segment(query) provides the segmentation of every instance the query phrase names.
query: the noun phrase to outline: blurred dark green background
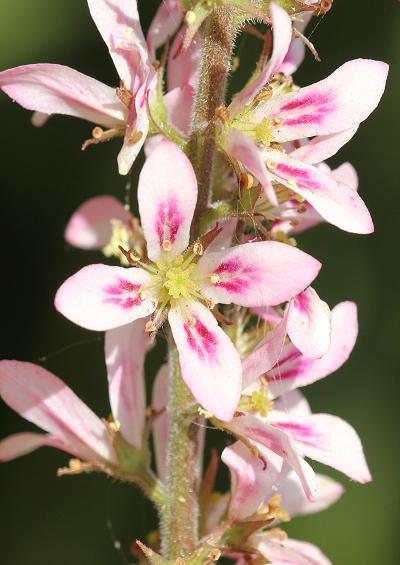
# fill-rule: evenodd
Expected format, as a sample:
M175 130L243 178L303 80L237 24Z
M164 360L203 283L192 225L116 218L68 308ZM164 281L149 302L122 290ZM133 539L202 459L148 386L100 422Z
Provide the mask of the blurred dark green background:
M388 88L380 107L362 127L354 140L332 161L335 165L350 159L359 172L361 193L372 211L376 226L375 236L351 236L325 224L301 238L300 245L325 264L316 289L332 305L343 299L353 299L360 305L360 336L352 359L336 375L305 390L315 411L331 412L349 420L361 434L375 482L366 486L354 485L340 475L348 493L337 505L325 513L296 520L287 527L290 535L317 543L336 565L394 565L400 563L399 530L399 329L400 316L398 290L399 161L399 76L400 22L399 3L394 0L337 2L327 17L314 21L309 30L324 62L316 64L309 55L296 81L304 85L324 77L349 58L363 57L381 59L392 64ZM102 256L68 249L63 242L63 228L74 209L86 198L107 192L124 199L126 180L117 175L115 159L120 145L118 141L80 151L80 143L89 136L91 125L66 117L55 117L40 131L30 126L30 114L0 95L2 139L1 160L2 240L1 304L3 333L1 347L3 356L36 362L45 355L44 365L64 379L102 416L108 413L102 338L72 325L56 313L51 303L56 289L65 278L90 261L100 261ZM95 476L56 479L55 470L67 462L67 455L45 448L25 458L1 466L2 482L2 516L0 560L3 565L114 565L130 563L129 544L137 537L143 539L154 523L154 512L133 489ZM84 0L0 0L0 69L33 62L56 62L68 65L116 87L117 78L105 47L93 25ZM4 405L1 436L32 428ZM155 0L139 1L145 28L159 2ZM241 72L254 55L255 42L247 40L241 47ZM122 544L122 552L114 549L109 525ZM135 175L140 168L140 160L135 166Z

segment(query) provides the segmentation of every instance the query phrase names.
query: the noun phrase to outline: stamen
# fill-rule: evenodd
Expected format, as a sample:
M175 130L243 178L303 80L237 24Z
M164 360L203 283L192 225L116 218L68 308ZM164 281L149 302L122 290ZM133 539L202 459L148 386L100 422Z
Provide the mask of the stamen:
M196 21L196 15L194 11L190 10L186 13L185 18L186 24L190 26L191 25Z
M268 169L273 170L275 170L277 168L277 164L276 163L271 161L267 161L266 164Z
M216 284L220 282L220 276L217 274L213 274L209 277L212 284Z
M157 327L153 320L150 320L146 323L145 327L145 331L148 333L152 333L157 331Z
M253 187L254 183L254 178L251 174L247 173L241 173L239 178L240 186L242 189L247 190Z
M282 125L282 124L284 120L282 118L276 117L272 119L272 123L277 126Z

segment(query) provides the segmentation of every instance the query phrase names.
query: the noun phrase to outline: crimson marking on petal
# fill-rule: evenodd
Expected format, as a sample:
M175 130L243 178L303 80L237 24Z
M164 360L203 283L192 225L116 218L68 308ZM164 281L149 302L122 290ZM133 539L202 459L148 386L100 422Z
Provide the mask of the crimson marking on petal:
M321 187L320 183L314 179L313 179L311 174L308 170L297 167L291 166L283 163L279 163L276 168L276 173L281 173L286 176L294 180L301 186L308 188L316 189L320 189Z
M274 425L279 427L279 428L289 432L293 432L293 437L298 440L301 439L301 442L314 447L320 447L323 442L324 438L321 434L316 433L316 430L312 426L295 422L274 422Z
M141 304L142 301L139 295L140 285L127 280L120 278L116 285L110 285L104 288L105 294L110 295L104 299L102 303L119 305L122 309L130 309Z
M187 322L184 324L184 328L189 346L198 356L202 360L206 359L211 360L215 357L218 344L218 340L215 334L209 331L207 327L197 318L194 324Z
M302 358L295 367L284 369L284 368L275 374L276 375L267 374L267 378L269 382L278 382L296 378L301 376L316 360L310 359ZM280 368L280 365L276 365L273 370L274 371ZM298 355L301 356L301 354Z
M246 290L249 286L255 282L258 277L256 269L252 266L248 265L244 267L238 259L232 259L222 263L214 270L213 274L221 276L221 280L213 284L218 287L223 288L229 292L239 294Z
M299 116L295 118L290 118L284 119L283 124L289 126L293 126L309 124L322 124L323 120L326 115L331 113L335 110L333 106L324 106L319 108L312 114L306 114Z
M158 236L160 245L166 240L170 241L173 244L176 238L179 228L183 221L183 218L179 211L178 203L176 198L172 197L168 200L164 201L159 204L155 226L156 231Z
M288 111L309 106L316 105L319 107L332 101L332 93L327 92L325 93L321 93L313 92L301 97L300 96L288 103L284 105L280 108L280 111Z

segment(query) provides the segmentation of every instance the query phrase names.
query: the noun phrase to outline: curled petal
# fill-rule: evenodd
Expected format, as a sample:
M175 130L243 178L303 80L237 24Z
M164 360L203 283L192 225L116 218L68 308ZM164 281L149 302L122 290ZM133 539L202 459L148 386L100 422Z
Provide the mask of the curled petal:
M120 220L124 223L128 223L132 216L117 199L111 196L99 196L88 200L81 205L73 214L66 228L64 236L66 241L71 245L83 249L100 249L106 246L112 235L112 229L111 220L116 219Z
M224 147L226 152L243 164L248 171L256 177L261 184L264 192L272 204L278 205L277 197L274 190L263 158L257 146L248 136L236 129L233 128L228 131L224 140Z
M105 351L109 388L109 396L113 417L119 423L121 432L126 440L139 449L141 448L145 422L146 399L143 370L146 347L149 341L149 337L145 330L145 319L139 319L128 325L110 330L105 334Z
M140 175L138 189L139 209L143 228L147 242L148 257L155 262L165 253L174 256L184 251L189 242L190 227L197 199L197 180L191 163L182 151L171 141L163 140L154 150L146 161Z
M246 415L235 418L225 426L231 431L240 437L245 437L249 440L260 444L283 458L299 477L305 493L310 501L314 501L316 489L315 475L312 469L301 457L298 449L287 432L280 429L252 415Z
M275 366L282 354L286 337L288 317L290 308L289 305L285 310L284 316L275 327L267 335L256 348L253 352L244 359L242 364L243 368L243 388L247 387L255 380Z
M53 374L41 367L30 363L4 360L0 362L0 394L6 404L26 419L48 432L64 443L63 449L74 455L86 460L95 462L101 459L108 461L115 462L115 454L108 438L105 426L97 416L76 396L72 390Z
M306 288L317 275L321 266L319 262L303 252L288 245L277 242L255 242L237 246L226 251L211 253L204 255L199 262L199 267L209 282L205 282L202 293L215 302L226 304L233 303L248 307L279 304L288 300Z
M305 44L300 37L294 37L291 42L287 53L282 64L279 68L279 72L288 75L294 74L304 60L305 54ZM299 15L299 19L294 22L294 26L298 31L303 32L306 26L312 17L312 12L305 12L300 14Z
M270 563L278 565L332 565L330 561L325 557L317 547L311 544L304 542L290 539L282 540L275 539L267 534L258 534L250 538L251 545L257 549Z
M285 464L284 468L279 478L279 485L278 489L281 496L281 507L292 517L320 512L326 509L336 502L343 495L344 489L341 484L327 476L318 474L316 476L316 492L315 499L312 503L306 498L300 482L296 474Z
M357 311L356 305L351 302L343 302L334 307L331 314L331 342L328 352L320 359L309 359L305 357L292 345L286 347L277 365L267 374L269 390L274 397L294 389L310 384L331 374L341 367L348 359L355 344L358 332Z
M286 11L274 2L270 2L270 9L273 31L273 49L272 54L268 62L256 78L249 83L242 91L235 96L229 108L230 112L234 114L251 101L258 92L265 86L272 75L276 73L283 62L288 51L292 37L292 23L290 18Z
M124 81L127 88L133 90L134 85L133 81L136 62L135 60L136 56L140 57L143 65L150 65L147 45L140 24L137 4L137 0L87 0L91 15L102 37L108 48L120 78Z
M201 46L202 42L200 36L196 35L192 40L187 48L181 52L180 51L187 28L185 26L176 36L171 47L168 63L167 72L167 76L168 90L172 90L178 87L181 88L187 85L191 85L192 89L196 89L199 75L201 58Z
M87 329L102 331L125 325L137 319L148 316L155 310L156 304L152 297L142 295L142 290L151 283L151 276L140 268L126 268L95 264L83 268L64 282L57 292L55 300L56 309L67 318L73 322Z
M183 378L192 393L201 406L221 420L226 421L231 420L235 411L240 398L242 382L242 370L239 356L230 339L218 325L216 320L206 307L196 301L185 305L184 316L179 309L171 309L169 317L172 333L178 349Z
M313 414L307 417L299 418L285 417L285 414L273 413L273 424L290 435L304 455L339 470L355 481L365 483L372 480L365 458L360 440L354 429L346 422L340 418L327 414Z
M242 520L250 516L256 512L260 505L268 501L268 497L274 494L273 488L277 481L282 466L283 460L273 452L261 446L257 447L263 459L255 457L241 442L237 442L223 450L221 459L229 468L231 475L231 500L229 510L229 517L233 520Z
M254 119L259 122L266 116L270 119L275 120L279 123L274 130L274 141L283 142L319 135L326 135L345 131L355 127L368 117L378 104L383 93L388 72L388 65L382 62L364 59L357 59L345 63L327 78L317 83L301 89L297 92L275 96L260 104L254 113Z
M13 68L0 73L0 87L7 95L26 109L46 114L64 114L80 118L107 128L123 127L126 117L126 110L115 94L115 90L102 83L75 70L61 65L51 64L35 64Z
M341 132L322 136L317 136L307 143L296 149L290 153L291 157L309 164L316 164L324 161L333 156L354 136L358 129L358 125L348 130Z
M147 43L153 59L155 58L155 51L165 43L169 37L172 37L177 30L182 20L182 11L177 0L163 0L154 17L150 25L147 35Z
M170 124L181 132L185 136L189 135L190 131L191 122L195 91L191 85L187 84L182 87L178 87L171 90L164 96L164 101L168 111L168 120Z
M60 449L64 449L64 443L57 438L48 434L42 434L31 432L23 432L17 434L11 435L0 441L0 461L4 462L9 461L27 454L43 446L49 446L56 447Z
M316 359L320 358L327 353L330 345L331 323L331 313L328 305L323 301L319 297L315 290L310 287L292 299L292 307L290 310L287 327L287 332L292 342L306 357Z
M344 184L338 183L331 174L327 173L319 168L293 159L288 155L275 151L265 151L264 154L273 169L273 178L305 199L330 223L348 232L364 234L372 233L374 228L370 214L365 204L356 191Z

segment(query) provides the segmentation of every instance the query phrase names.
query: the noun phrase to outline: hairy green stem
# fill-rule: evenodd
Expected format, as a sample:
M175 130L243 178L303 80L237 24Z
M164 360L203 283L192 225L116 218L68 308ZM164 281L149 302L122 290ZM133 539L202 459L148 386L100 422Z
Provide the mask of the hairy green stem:
M198 539L198 488L200 471L198 441L198 428L196 421L193 398L182 379L179 361L179 355L174 342L170 338L169 343L169 364L170 372L168 409L169 421L169 430L167 460L167 475L164 502L160 509L162 550L163 558L170 560L189 555L196 546Z
M192 240L199 236L199 224L202 216L207 207L209 199L215 155L215 143L213 123L217 108L224 105L227 80L231 67L232 52L237 30L237 18L234 8L221 6L214 9L205 23L202 54L202 59L198 90L196 96L191 135L188 146L188 155L192 162L197 178L199 191L197 203L192 224Z

